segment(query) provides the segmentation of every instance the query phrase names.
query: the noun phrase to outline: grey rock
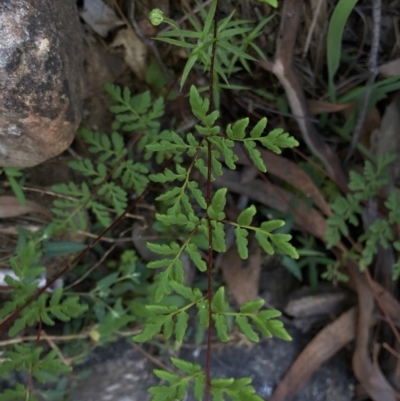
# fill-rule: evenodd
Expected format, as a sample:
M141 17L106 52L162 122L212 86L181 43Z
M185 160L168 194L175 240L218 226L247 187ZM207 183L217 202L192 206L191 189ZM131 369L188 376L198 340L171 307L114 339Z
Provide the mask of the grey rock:
M82 115L83 65L82 34L75 0L14 0L0 2L0 87L0 166L26 167L35 165L57 155L67 148L72 141Z
M277 339L264 340L250 348L227 345L212 350L211 371L213 377L236 378L247 376L253 378L253 384L258 394L267 401L279 382L309 340L309 337L305 336L296 330L290 329L293 341L287 342ZM88 379L76 386L73 401L146 401L152 398L147 393L148 388L158 383L151 371L153 368L148 360L133 349L129 344L125 344L126 351L119 356L96 363L92 362L93 368L92 372ZM321 366L294 398L293 401L350 401L353 397L354 379L348 366L341 356L337 355L329 361ZM179 357L205 366L205 351L182 349ZM194 401L194 396L190 393L186 401ZM165 357L164 363L169 363Z

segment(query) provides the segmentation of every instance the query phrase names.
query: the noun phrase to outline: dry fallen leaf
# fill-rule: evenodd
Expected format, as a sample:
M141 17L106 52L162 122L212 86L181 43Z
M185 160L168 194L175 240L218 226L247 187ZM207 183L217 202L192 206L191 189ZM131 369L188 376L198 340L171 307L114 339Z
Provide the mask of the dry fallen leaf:
M381 155L387 153L395 153L400 154L400 137L399 133L400 119L400 93L397 93L393 98L389 105L387 106L380 125L373 136L373 143L372 150L375 155ZM390 165L390 169L392 174L392 178L395 184L399 186L400 180L400 157L395 162Z
M314 208L310 207L303 201L298 199L287 191L270 183L266 183L258 179L247 183L241 183L241 174L224 168L223 175L215 179L215 185L218 187L226 187L230 191L247 196L253 200L281 212L293 212L295 217L295 224L314 236L324 241L324 234L327 228L327 224L322 214Z
M114 82L119 75L126 69L126 64L120 57L102 49L101 47L95 44L85 47L86 58L84 80L84 96L86 99L92 97L97 97L104 92L104 83L109 82Z
M314 202L327 217L331 216L332 214L330 207L323 196L320 191L311 178L307 173L293 162L283 157L283 156L274 154L274 153L264 149L258 149L264 162L268 172L269 173L276 176L289 183L302 192L306 196L312 199ZM239 158L238 164L250 165L251 163L240 146L235 147L235 151Z
M146 72L147 66L146 60L147 56L147 47L131 29L125 28L127 29L122 29L117 33L115 38L111 45L111 47L123 46L125 51L124 54L124 59L126 63L139 79L144 80Z
M379 72L383 75L389 77L400 75L400 58L398 58L383 64L378 67Z
M295 396L298 391L318 368L323 363L328 360L347 344L355 338L357 314L357 308L353 307L344 313L337 319L320 331L306 347L292 365L282 380L281 380L269 401L288 401Z
M375 106L366 116L360 132L359 141L362 144L367 148L370 149L372 145L373 141L373 137L379 128L381 124L381 117L378 110ZM347 119L351 115L352 111L351 109L343 109L343 114Z
M313 293L309 287L302 288L296 293L292 294L291 298L285 307L284 311L287 314L294 317L308 317L316 315L329 315L338 311L349 298L349 293L342 289L338 289L333 287L331 288L327 287L327 291L320 291L317 293ZM323 288L322 284L319 284L319 291L321 286Z
M16 197L10 196L0 196L0 218L12 218L31 213L39 213L51 220L53 215L46 209L41 206L35 202L31 201L27 201L26 205L22 205Z
M80 12L80 16L91 28L95 32L99 35L106 38L110 31L111 31L117 27L124 25L124 22L116 16L115 12L106 4L101 0L85 0L83 9Z
M331 102L321 100L317 99L308 99L307 102L310 114L315 115L326 113L334 113L354 108L355 104L351 102L342 104L331 103Z
M234 244L223 256L221 262L221 268L224 281L226 284L229 292L236 304L240 306L252 300L257 299L259 288L259 284L261 269L261 250L258 243L253 236L249 236L249 257L245 260L241 259Z

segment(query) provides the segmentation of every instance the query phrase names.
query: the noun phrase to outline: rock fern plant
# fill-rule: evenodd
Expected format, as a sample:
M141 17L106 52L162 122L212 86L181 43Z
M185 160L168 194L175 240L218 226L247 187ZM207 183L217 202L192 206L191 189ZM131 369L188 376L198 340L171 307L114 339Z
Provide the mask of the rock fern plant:
M400 242L397 228L400 223L399 207L400 203L400 191L396 188L391 188L388 196L383 205L384 212L375 215L373 202L379 202L379 193L384 187L389 188L390 183L388 170L388 166L396 160L398 156L385 154L377 157L376 165L367 159L362 173L351 171L350 176L349 188L352 192L344 196L339 196L331 206L334 214L327 220L328 228L326 232L328 250L336 244L344 237L348 237L350 233L350 226L359 227L365 206L373 208L373 220L358 238L358 242L354 244L348 256L357 261L362 272L370 265L378 252L378 247L382 246L385 250L392 246L396 251L400 251ZM393 280L397 280L400 276L400 258L393 264L392 275Z
M233 150L235 143L242 143L256 166L262 171L267 171L257 148L257 143L279 153L281 148L294 146L298 143L282 130L273 130L265 136L266 118L262 119L246 134L249 119L239 120L227 126L223 134L220 126L216 125L219 115L217 110L210 111L210 99L201 97L196 87L191 86L189 100L193 114L199 121L195 134L189 132L184 138L171 130L167 137L147 146L150 151L170 151L186 153L192 160L188 168L178 164L159 173L148 176L153 182L168 183L169 188L156 199L167 207L165 212L156 214L157 220L168 226L176 225L186 234L181 242L175 241L168 244L148 243L150 250L160 255L159 259L148 264L149 269L162 269L156 276L155 304L146 306L149 314L143 331L132 339L139 342L148 341L160 333L167 339L173 335L179 344L185 337L190 310L194 309L201 326L208 330L209 337L214 326L219 339L225 342L229 340L227 319L232 318L249 341L259 341L259 333L267 337L276 336L285 340L291 339L278 318L281 312L274 310L261 310L264 300L254 300L242 306L238 312L233 312L226 301L224 287L218 288L214 295L211 286L213 252L226 252L225 229L228 224L233 226L239 254L245 260L248 256L248 233L252 230L261 247L270 255L277 251L297 259L297 252L289 242L292 236L273 232L284 224L280 219L264 222L258 227L250 225L257 211L253 205L243 211L235 222L227 220L224 212L227 192L225 188L219 189L211 197L211 183L215 177L223 174L222 163L234 170L237 157ZM182 400L187 391L189 384L193 380L195 397L199 400L203 399L205 388L216 399L222 399L224 393L232 399L260 400L250 385L250 379L211 379L208 365L203 371L199 365L173 358L171 362L182 374L156 370L155 374L167 382L167 386L152 387L150 391L156 401ZM183 263L180 256L185 252L200 272L207 272L209 285L206 295L198 288L185 286ZM163 297L173 291L182 296L186 302L182 307L160 305ZM201 257L197 244L198 235L203 236L209 244L208 263ZM191 176L196 168L205 178L205 191L201 190L198 183Z
M190 315L196 316L201 327L207 330L207 361L205 367L175 358L170 359L176 371L153 371L166 384L150 388L154 401L182 400L192 383L195 397L199 401L204 398L261 401L251 384L251 378L210 378L211 337L214 329L219 339L224 342L229 341L228 320L232 320L250 341L258 342L261 336L291 340L279 319L280 311L264 309L264 300L253 300L234 311L226 300L224 287L212 288L213 253L226 252L225 228L233 225L239 256L248 258L248 236L251 231L264 251L270 255L276 251L293 258L299 257L290 242L291 235L274 232L285 223L280 220L265 221L258 226L251 225L257 211L254 205L243 210L235 222L227 219L224 211L227 200L227 190L223 188L213 192L212 181L223 173L223 165L235 170L237 158L234 149L235 143L243 146L256 167L263 172L267 171L257 147L262 146L276 152L298 145L297 141L281 129L274 129L266 133L267 119L263 118L251 128L249 118L236 121L224 128L218 125L219 111L211 106L218 78L228 81L225 72L235 64L225 56L229 51L247 67L246 60L253 60L245 52L247 42L235 43L232 38L251 32L242 21L233 21L231 15L218 23L216 16L218 1L214 0L207 12L203 9L204 27L194 26L194 31L184 31L172 23L174 30L162 38L166 42L184 47L190 52L181 83L181 88L194 65L201 63L210 76L209 97L201 96L196 86L190 87L189 100L192 114L198 121L193 132L182 135L172 130L161 130L161 119L164 112L164 98L153 99L149 91L133 96L129 89L107 84L106 89L115 103L110 110L116 115L111 136L82 129L80 133L90 152L96 155L96 160L85 158L70 163L70 167L84 176L81 183L63 183L52 188L61 196L53 204L54 222L40 233L19 245L16 257L10 261L16 278L7 277L7 284L14 289L10 300L0 312L3 328L10 324L9 335L15 336L27 326L38 325L38 339L43 324L53 325L55 320L68 321L88 313L89 303L83 301L84 297L65 292L60 288L52 293L45 292L49 285L37 291L37 280L43 270L39 263L41 255L40 246L59 230L85 230L87 226L87 211L91 212L99 226L109 229L115 214L121 218L130 208L128 202L129 192L141 193L153 185L163 184L164 192L155 199L160 206L155 218L165 227L176 227L180 234L179 238L168 243L148 243L149 249L160 257L146 265L154 271L153 302L146 305L146 318L142 332L132 338L136 342L146 342L161 334L167 339L173 336L179 345L185 338ZM0 373L5 374L21 369L27 370L32 378L43 381L46 373L59 374L71 369L62 364L53 351L44 355L42 347L16 345L7 352ZM183 253L187 254L200 273L207 275L207 291L184 285ZM134 319L117 298L108 323L120 329ZM15 399L36 400L28 387L17 385L14 390L8 390L0 395L0 401ZM99 297L104 296L121 277L119 273L112 273L101 281L94 291ZM165 299L171 293L178 294L185 301L179 306L166 304ZM143 162L134 162L130 150L133 144L145 155ZM149 175L150 161L168 165L158 173ZM126 146L123 131L136 132L135 140ZM200 242L208 244L206 258L198 247ZM133 267L134 274L123 274L123 279L137 278ZM196 172L203 176L203 182L194 176ZM91 337L98 340L101 330ZM256 37L259 27L250 33Z

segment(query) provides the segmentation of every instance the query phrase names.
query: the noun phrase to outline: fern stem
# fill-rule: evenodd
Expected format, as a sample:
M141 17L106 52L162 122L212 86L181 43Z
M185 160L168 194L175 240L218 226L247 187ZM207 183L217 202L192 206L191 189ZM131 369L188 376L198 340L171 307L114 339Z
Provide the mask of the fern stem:
M209 242L207 268L207 289L208 309L209 323L207 335L206 366L205 364L206 383L205 400L210 401L211 379L210 365L211 363L211 339L213 323L212 322L212 301L213 297L212 288L212 278L213 256L213 244L211 219L208 216L208 232ZM216 8L214 16L214 32L213 34L214 38L212 46L211 61L210 59L209 94L209 104L212 105L214 77L214 68L216 44L217 28L218 0L214 0L216 4ZM211 204L211 174L212 146L211 142L207 139L207 184L206 195L207 209Z

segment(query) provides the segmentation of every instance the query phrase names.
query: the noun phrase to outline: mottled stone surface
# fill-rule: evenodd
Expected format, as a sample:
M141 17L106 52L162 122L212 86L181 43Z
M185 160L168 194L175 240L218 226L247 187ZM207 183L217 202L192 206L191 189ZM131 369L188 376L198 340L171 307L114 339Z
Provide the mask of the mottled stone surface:
M150 401L151 395L147 394L147 388L162 383L154 377L151 372L154 367L144 356L133 350L132 345L121 343L111 344L104 350L96 351L91 357L91 361L88 366L92 371L88 378L78 384L71 399L77 401ZM289 329L294 341L287 342L277 339L264 340L250 348L242 346L225 345L212 350L211 370L213 377L235 378L250 376L253 380L253 384L258 394L265 400L269 399L280 380L310 339L295 329ZM350 368L341 356L337 355L319 368L292 401L352 401L355 383ZM204 365L206 352L195 349L189 350L181 349L179 357ZM185 401L195 401L193 395L189 394ZM168 364L167 358L163 358L163 362Z
M123 341L111 344L105 348L97 350L91 354L88 361L83 367L84 370L90 369L91 373L85 380L76 383L72 383L69 387L72 391L69 399L75 401L149 401L151 396L147 391L149 387L153 386L158 384L157 378L153 375L152 370L154 368L145 356L134 350L132 346Z
M73 139L75 131L81 120L82 106L82 85L83 67L82 34L75 0L12 0L14 1L0 1L0 166L32 166L57 155L67 148Z

